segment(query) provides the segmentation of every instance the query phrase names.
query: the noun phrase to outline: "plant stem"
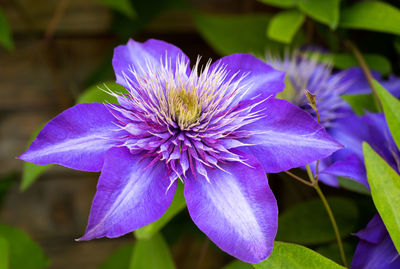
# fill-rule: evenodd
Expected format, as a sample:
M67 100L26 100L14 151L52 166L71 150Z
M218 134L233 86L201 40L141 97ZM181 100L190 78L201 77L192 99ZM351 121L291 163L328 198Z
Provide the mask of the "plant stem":
M301 182L302 183L307 185L311 187L314 187L313 184L294 174L288 171L283 171L287 174L293 178Z
M342 241L337 224L332 211L328 202L326 198L318 185L318 184L314 186L315 189L322 201L328 214L334 230L338 244L341 258L343 263L346 268L347 266L347 262L346 257L345 255Z
M346 39L345 44L348 48L349 48L360 65L360 66L364 73L368 83L369 84L371 89L374 96L375 104L379 112L382 112L382 108L380 102L380 100L378 96L377 91L373 83L374 78L373 77L371 72L362 54L356 45L352 42Z
M347 261L345 255L342 241L336 221L330 206L325 196L320 188L318 184L318 182L314 177L310 168L309 165L306 165L308 175L310 179L310 180L313 184L313 186L320 198L323 203L326 210L329 216L332 225L334 230L338 245L341 258L343 263L346 268L347 266Z

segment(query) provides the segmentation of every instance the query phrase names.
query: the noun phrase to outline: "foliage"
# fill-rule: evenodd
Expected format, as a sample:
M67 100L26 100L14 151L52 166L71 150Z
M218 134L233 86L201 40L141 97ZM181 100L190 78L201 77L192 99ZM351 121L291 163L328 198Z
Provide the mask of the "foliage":
M316 268L337 269L344 268L336 263L305 247L299 245L288 243L276 241L273 252L269 258L262 262L254 265L254 269L271 269L290 268L297 269Z

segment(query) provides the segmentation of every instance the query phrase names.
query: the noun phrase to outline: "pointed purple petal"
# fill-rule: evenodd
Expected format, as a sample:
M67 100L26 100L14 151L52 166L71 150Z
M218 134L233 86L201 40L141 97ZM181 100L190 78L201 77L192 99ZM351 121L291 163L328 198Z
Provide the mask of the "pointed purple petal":
M380 216L377 212L364 229L359 231L355 235L361 239L367 241L371 243L375 243L376 244L382 241L387 233L388 233Z
M271 98L262 104L265 109L266 117L257 121L251 125L247 125L246 129L261 133L241 141L250 144L254 144L254 146L240 148L240 150L253 154L262 164L266 172L270 173L274 173L305 165L314 161L327 157L337 150L343 147L331 138L322 126L313 119L311 115L285 100Z
M358 116L354 115L355 116L351 116L337 120L335 122L333 126L329 128L329 134L336 140L346 147L345 148L335 153L333 160L345 160L349 155L354 154L360 158L358 159L363 159L362 145L362 141L367 140L367 136L369 132L367 126Z
M353 67L340 72L335 75L341 77L340 84L346 84L350 85L344 94L352 94L350 95L359 94L368 94L372 93L372 92L364 73L361 68L357 67ZM382 86L394 95L394 96L399 97L400 95L400 78L391 74L387 80L382 79L382 77L379 72L371 71L372 74L375 79L382 84Z
M325 174L343 177L350 178L364 185L369 189L369 185L367 180L366 171L363 162L354 154L350 154L352 155L347 156L346 160L342 161L338 161L333 164L325 169L321 170L321 175Z
M376 214L364 230L361 231L356 235L361 239L356 249L351 266L351 269L373 269L377 268L388 269L396 269L400 268L400 256L395 247L385 227L378 214Z
M173 73L175 73L177 60L179 59L183 59L184 63L187 63L187 74L190 73L189 59L178 47L163 41L151 39L143 43L137 42L131 39L130 39L126 45L121 45L115 48L112 62L114 70L118 83L126 87L128 87L124 77L123 73L133 80L132 76L129 76L130 72L129 69L134 69L140 73L143 68L145 69L147 65L147 61L157 66L163 64L167 61L170 65Z
M229 71L227 78L228 79L236 73L238 73L233 82L240 78L242 75L247 74L246 78L241 82L249 85L247 93L243 96L242 100L249 99L257 96L265 98L271 95L275 96L275 95L283 90L285 86L284 81L285 73L277 70L268 65L264 62L249 54L233 54L220 59L213 64L211 68L221 65L226 66L226 70Z
M277 220L278 210L275 198L268 185L268 181L261 166L253 156L244 155L247 163L255 168L251 168L239 163L230 163L221 166L231 174L217 169L206 169L210 182L198 175L196 179L189 177L185 183L185 196L189 212L196 225L219 247L224 251L237 258L250 263L258 263L270 255L277 230Z
M121 236L148 224L155 221L162 216L171 204L176 187L176 182L168 189L170 182L166 174L165 165L160 162L146 170L146 166L150 163L151 159L144 159L140 156L131 154L126 148L113 148L107 154L97 188L96 194L94 198L89 218L89 222L85 234L78 240L90 240L95 238L106 237L112 238Z
M104 157L107 150L116 145L119 141L115 137L122 131L116 131L117 129L115 117L112 115L104 104L96 103L84 103L75 106L66 110L54 118L46 124L32 143L27 151L18 157L25 161L41 165L50 164L59 164L73 169L96 172L100 171L103 164Z

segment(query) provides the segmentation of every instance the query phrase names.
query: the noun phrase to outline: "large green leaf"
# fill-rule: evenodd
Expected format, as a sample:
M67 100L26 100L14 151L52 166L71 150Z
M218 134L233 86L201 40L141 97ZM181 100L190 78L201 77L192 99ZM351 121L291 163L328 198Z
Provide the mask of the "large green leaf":
M292 7L296 6L296 4L298 0L257 0L268 5L277 6L277 7L286 8Z
M363 115L365 114L365 110L367 110L371 112L377 112L377 109L375 103L374 98L372 94L360 94L358 95L342 95L341 98L343 98L352 108L354 112L358 115Z
M145 226L139 229L134 232L137 239L147 239L154 235L160 230L177 214L186 207L186 204L183 192L183 184L180 182L176 182L178 183L177 187L172 203L168 209L161 218L156 221Z
M132 269L174 269L175 267L173 260L171 256L167 245L161 234L158 233L151 237L150 239L138 240L135 245L131 263L129 268Z
M9 246L7 241L4 237L0 236L0 269L8 269L9 267Z
M363 144L363 149L368 180L371 190L372 199L387 229L398 252L400 252L400 213L399 209L400 201L400 175L375 152L365 141Z
M236 260L227 265L222 268L223 269L251 269L253 268L252 265L249 264L239 260Z
M227 55L235 53L253 53L259 55L264 55L267 49L273 51L281 48L282 45L276 42L269 40L264 33L269 21L269 14L245 15L231 15L227 16L215 15L197 14L195 17L195 24L200 33L203 37L216 51L222 55Z
M393 6L387 3L378 1L359 1L353 5L342 10L339 26L345 28L362 29L367 30L384 32L396 34L400 34L400 10Z
M121 269L125 268L129 268L133 251L134 245L132 242L131 244L127 244L121 247L120 247L111 254L99 267L99 269L110 269L121 268Z
M278 227L277 240L292 242L302 244L317 244L330 242L335 240L336 237L327 213L322 202L318 199L314 199L296 205L282 213L279 217L278 222ZM358 210L356 205L349 199L337 197L328 198L329 204L331 207L339 228L342 237L349 235L355 227L355 224L358 217Z
M304 14L296 10L286 10L288 11L283 11L275 15L271 20L268 26L267 31L267 36L271 39L284 43L290 43L297 32L303 23L305 19Z
M124 14L125 15L131 18L133 18L137 16L136 12L133 7L130 0L99 0L99 1L113 9Z
M378 82L374 79L373 83L376 89L383 108L386 120L390 130L392 136L399 150L400 150L400 102L397 98L393 96Z
M299 0L298 5L299 9L308 15L312 18L320 22L328 25L331 29L335 29L337 27L339 19L340 0Z
M104 89L107 90L107 88L115 92L122 92L126 91L123 87L119 85L114 82L105 82L107 83L97 84L90 87L83 92L78 99L77 102L78 103L107 102L117 104L117 99L100 89ZM21 186L20 187L21 191L25 190L42 174L49 169L53 165L37 165L29 162L25 162L23 169ZM28 145L30 145L44 126L44 124L38 128L37 128L29 140Z
M2 237L8 242L9 248L9 254L10 268L21 269L34 269L45 268L49 264L49 260L44 254L42 250L39 245L34 242L29 236L22 231L12 227L0 224L0 237Z
M318 269L322 268L327 269L342 269L345 268L321 255L314 251L302 246L294 244L276 241L274 245L274 249L269 258L258 264L254 264L254 268L259 269L280 269L284 268L293 269Z
M0 8L0 44L4 46L6 49L10 51L14 49L14 46L13 41L11 35L10 29L6 18L2 10Z

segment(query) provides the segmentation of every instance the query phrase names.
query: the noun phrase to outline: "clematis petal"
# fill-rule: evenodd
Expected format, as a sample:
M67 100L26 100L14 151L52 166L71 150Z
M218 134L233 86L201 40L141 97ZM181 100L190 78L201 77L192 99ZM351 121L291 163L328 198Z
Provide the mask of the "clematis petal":
M343 147L330 137L323 127L314 120L311 115L285 100L271 98L261 104L265 109L266 116L252 124L246 126L246 129L254 131L258 134L246 139L243 139L242 142L255 145L255 146L242 147L241 150L254 155L261 162L266 173L274 173L305 165L328 156Z
M250 263L258 263L270 255L277 230L277 222L278 210L275 198L269 187L266 176L263 172L261 166L253 156L247 155L242 155L248 164L255 168L238 163L229 163L220 166L228 173L217 169L206 168L210 183L199 175L196 180L190 175L185 183L185 196L190 216L198 227L219 247L224 251L237 258Z
M321 175L330 175L344 177L353 179L367 187L369 190L369 185L367 180L366 171L363 162L354 154L350 154L345 160L341 160L336 162L330 166L326 168L321 171Z
M346 147L339 151L334 153L333 160L345 160L349 155L354 154L360 159L363 159L362 145L362 141L367 140L368 133L368 127L358 116L355 115L336 120L333 126L329 129L329 133L334 139L338 141Z
M356 249L351 266L351 269L372 269L376 268L393 269L400 268L400 256L395 247L379 215L376 214L365 229L356 234L361 239Z
M249 86L247 92L243 95L242 100L249 99L256 97L261 97L265 98L271 95L275 96L275 95L283 90L285 86L284 83L285 72L279 71L268 65L259 59L249 54L234 54L222 58L215 62L211 67L212 68L221 65L226 66L226 70L229 71L226 80L230 79L233 75L237 73L236 77L233 81L239 79L242 75L246 75L246 76L241 83L248 84Z
M97 187L97 191L93 201L86 233L79 240L88 240L96 238L105 237L113 238L118 237L155 221L162 216L171 204L176 187L176 182L168 189L170 182L166 174L165 165L160 162L151 167L145 168L152 160L138 155L133 155L125 148L113 148L107 153L102 171Z
M133 76L129 76L130 70L131 69L135 70L140 73L145 69L148 64L159 65L167 63L169 64L173 73L175 73L177 66L177 60L183 60L183 62L187 64L186 74L190 74L189 58L177 47L173 45L163 41L151 39L143 43L137 42L131 39L130 39L126 45L121 45L115 48L112 62L115 74L117 79L117 83L125 87L129 88L125 79L124 74L135 82Z
M59 164L73 169L96 172L100 171L103 164L105 153L119 142L115 137L121 136L121 131L117 129L115 117L112 115L104 104L96 103L84 103L75 106L66 110L51 120L42 129L27 151L17 158L40 165L51 164Z
M346 84L350 85L344 94L349 94L353 95L358 94L371 94L371 89L366 78L364 73L361 68L357 67L353 67L342 71L336 74L336 76L340 77L340 84ZM387 80L382 79L382 77L379 72L371 71L374 78L375 79L382 84L382 86L390 92L396 97L400 97L400 78L391 74Z
M385 159L387 163L397 170L400 161L398 157L400 153L394 141L386 121L385 117L383 113L365 113L367 114L361 117L363 122L365 122L368 127L368 136L366 140L374 149L377 153Z

